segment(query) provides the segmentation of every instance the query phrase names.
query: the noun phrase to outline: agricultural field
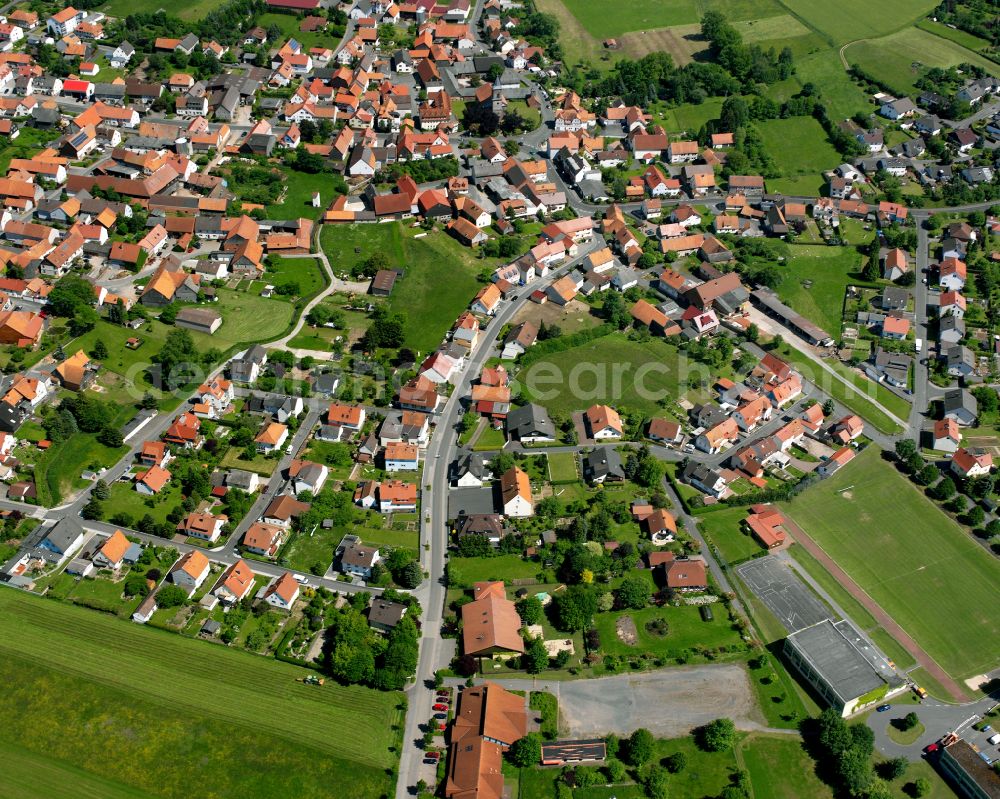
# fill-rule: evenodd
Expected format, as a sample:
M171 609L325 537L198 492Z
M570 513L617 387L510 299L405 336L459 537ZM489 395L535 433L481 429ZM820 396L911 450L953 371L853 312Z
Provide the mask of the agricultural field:
M817 120L809 116L762 121L756 124L764 144L782 174L781 178L767 179L768 190L798 196L818 196L825 183L822 172L835 168L842 160L841 156L828 141L824 130Z
M616 406L620 411L626 409L651 415L663 410L657 402L663 398L678 399L682 394L695 401L705 398L705 389L687 389L688 374L696 373L707 379L721 376L732 377L731 368L725 367L716 374L696 363L684 364L676 348L660 340L632 341L622 334L615 333L558 353L534 362L517 376L527 395L532 396L554 415L567 415L596 403L606 403ZM551 373L562 375L562 387L556 392L543 376ZM640 374L639 369L650 362L658 367ZM533 376L543 377L534 387Z
M388 302L391 309L406 316L406 345L421 352L427 352L437 346L463 309L467 308L480 286L477 275L487 265L477 259L476 255L443 232L415 231L398 223L375 225L324 226L321 236L321 244L336 274L349 271L357 263L365 260L375 252L384 252L389 258L391 266L405 269L406 275L397 284Z
M33 762L31 787L13 794L32 796L40 778L56 787L47 795L189 797L192 773L197 772L201 796L273 795L293 787L296 796L325 797L334 783L340 796L368 799L390 789L395 727L400 721L397 694L343 686L310 687L296 681L308 672L294 666L138 626L86 610L7 590L0 598L0 673L7 688L0 699L5 724L0 734L0 752L27 750L24 763ZM349 725L352 735L330 734ZM85 764L82 772L69 764Z
M818 3L813 0L784 0L783 4L793 15L825 37L830 44L838 46L848 42L886 35L918 20L932 10L936 4L933 0L890 0L874 5L866 0L843 0L837 3Z
M829 555L947 671L958 680L994 668L1000 656L1000 622L992 612L1000 564L973 541L916 488L881 459L878 447L869 447L852 465L795 498L788 506L789 514Z
M1000 65L972 51L950 39L939 36L917 27L910 27L885 37L853 43L843 52L850 63L855 64L893 88L898 94L911 93L916 90L914 83L926 67L949 67L971 62L991 74L1000 75Z

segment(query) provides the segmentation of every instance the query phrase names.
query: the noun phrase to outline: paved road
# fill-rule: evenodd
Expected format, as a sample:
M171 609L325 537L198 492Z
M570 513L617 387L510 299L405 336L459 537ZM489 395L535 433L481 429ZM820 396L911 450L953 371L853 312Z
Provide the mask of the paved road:
M946 704L933 699L923 700L919 705L905 704L893 704L891 710L882 713L870 712L865 721L874 734L876 748L887 758L903 757L913 762L921 760L923 748L951 732L966 728L980 718L997 703L997 697L984 697L971 703L959 705ZM910 712L915 712L926 730L910 745L899 745L889 737L888 728L892 721L906 716Z

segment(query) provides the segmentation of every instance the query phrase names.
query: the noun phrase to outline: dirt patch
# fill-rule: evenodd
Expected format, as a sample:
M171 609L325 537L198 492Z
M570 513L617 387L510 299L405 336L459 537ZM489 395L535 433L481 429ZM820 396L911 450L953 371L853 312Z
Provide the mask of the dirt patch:
M634 621L632 617L627 615L623 615L616 620L616 632L617 636L621 642L629 646L635 646L637 642L637 629Z
M593 313L591 306L578 300L573 300L563 307L553 303L547 303L540 305L533 303L526 303L523 309L516 314L512 324L516 325L526 321L530 321L537 325L543 323L548 326L558 325L564 334L572 333L587 328L595 326L601 322Z
M707 51L709 43L701 37L700 24L693 24L631 32L619 38L623 49L630 57L639 58L655 51L667 51L679 67L696 60L698 54Z
M841 498L849 500L853 500L853 492L849 490L845 490L840 493Z

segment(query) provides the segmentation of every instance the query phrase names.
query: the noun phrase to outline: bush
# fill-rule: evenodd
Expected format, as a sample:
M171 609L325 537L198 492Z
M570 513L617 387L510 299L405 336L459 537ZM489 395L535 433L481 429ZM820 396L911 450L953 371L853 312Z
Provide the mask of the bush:
M167 585L162 587L156 596L157 605L162 608L168 608L177 607L184 604L188 599L188 594L184 589L176 585Z
M719 718L699 728L696 738L699 746L704 750L710 752L718 752L731 749L735 741L736 732L734 723L728 718Z
M686 755L682 752L677 752L665 758L664 764L668 771L673 774L677 774L683 772L687 765L687 760Z

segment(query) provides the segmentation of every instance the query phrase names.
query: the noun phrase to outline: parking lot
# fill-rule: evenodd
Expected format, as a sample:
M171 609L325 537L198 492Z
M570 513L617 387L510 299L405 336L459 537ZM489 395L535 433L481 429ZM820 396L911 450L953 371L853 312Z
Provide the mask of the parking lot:
M736 572L750 589L778 619L790 634L834 616L792 569L785 562L773 557L763 557L743 564L736 568Z
M755 729L760 722L752 688L742 666L726 664L686 667L633 675L625 675L551 684L544 687L558 696L560 713L570 739L601 737L610 732L625 736L639 728L647 728L657 737L668 738L686 735L694 728L720 717L731 717L740 729Z

